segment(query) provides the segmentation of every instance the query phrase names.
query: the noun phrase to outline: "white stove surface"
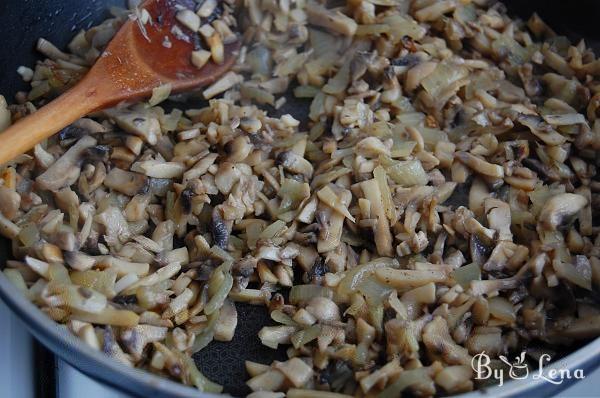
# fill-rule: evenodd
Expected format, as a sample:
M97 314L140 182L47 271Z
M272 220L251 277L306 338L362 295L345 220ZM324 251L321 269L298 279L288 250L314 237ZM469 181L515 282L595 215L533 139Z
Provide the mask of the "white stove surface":
M26 331L25 327L9 310L0 300L0 350L4 359L0 361L0 397L34 398L35 392L33 343L32 337ZM102 385L89 378L62 361L57 360L56 389L56 398L104 398L131 398L129 396ZM600 397L598 381L600 377L600 368L559 394L554 398Z
M10 311L0 299L0 352L2 352L2 360L0 360L0 384L2 392L1 395L8 392L7 397L34 397L34 391L33 354L32 337L27 333L25 333L25 327Z
M129 395L121 393L94 381L75 369L59 359L57 366L58 370L57 379L57 398L81 398L84 391L86 398L130 398Z

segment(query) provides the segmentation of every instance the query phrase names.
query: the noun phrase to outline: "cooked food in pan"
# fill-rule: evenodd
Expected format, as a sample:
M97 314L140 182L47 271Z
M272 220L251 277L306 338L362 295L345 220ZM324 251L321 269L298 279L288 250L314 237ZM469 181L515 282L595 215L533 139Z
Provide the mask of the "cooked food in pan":
M237 302L266 306L273 321L256 336L268 348L286 347L289 360L270 363L245 362L253 397L422 396L449 395L480 388L471 368L472 356L485 352L498 365L500 357L525 351L530 360L600 335L597 289L600 285L600 238L597 224L600 184L596 174L600 144L600 63L584 41L573 43L556 33L535 14L527 22L509 18L502 3L483 0L353 0L326 3L313 0L203 0L178 10L179 28L195 36L198 48L190 61L198 67L221 60L223 47L238 31L244 43L234 68L200 93L172 97L169 85L158 86L147 102L119 106L82 119L0 169L0 234L12 240L13 258L3 272L36 306L92 347L127 365L158 373L211 393L224 388L202 375L191 357L213 341L231 341L238 323ZM18 69L32 91L18 94L14 105L0 102L0 128L6 127L75 84L86 72L125 19L138 20L140 30L151 30L159 15L151 15L136 1L129 10L113 9L113 18L75 36L65 53L41 38L37 49L47 58L32 68Z

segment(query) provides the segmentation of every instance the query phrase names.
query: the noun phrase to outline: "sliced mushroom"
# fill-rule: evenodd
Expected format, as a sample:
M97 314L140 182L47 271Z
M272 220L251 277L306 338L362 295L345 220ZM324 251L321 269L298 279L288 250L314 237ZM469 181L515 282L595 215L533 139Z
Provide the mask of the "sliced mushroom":
M122 349L117 342L112 328L111 326L106 326L102 335L103 339L102 350L105 354L124 364L128 366L133 366L132 360L128 355L124 353Z
M141 192L147 185L148 178L141 174L126 171L118 168L113 168L106 176L104 180L104 185L114 190L129 196L133 196Z
M64 253L64 258L66 263L72 268L79 271L84 271L88 270L92 268L96 265L96 259L93 257L86 254L82 252L68 252L70 251Z
M15 191L7 188L3 186L0 186L0 212L9 220L14 220L20 208L21 202L21 196Z
M77 336L78 336L89 346L97 350L100 350L100 342L92 324L73 320L68 323L70 328Z
M375 270L375 275L379 281L387 285L400 289L413 288L429 284L430 282L438 283L447 281L448 276L446 272L442 270L406 270L387 268L388 267Z
M471 281L470 286L470 291L473 296L479 296L492 293L503 290L508 290L517 288L521 282L516 278L505 278L507 279L483 280Z
M470 168L475 171L486 176L497 178L504 178L504 172L502 167L498 165L490 163L472 154L467 152L463 152L459 151L455 155L457 159Z
M221 193L225 194L229 194L234 186L239 180L242 174L240 169L233 164L228 162L224 162L219 165L218 171L215 176L215 184Z
M578 214L588 203L587 199L581 195L569 193L564 193L552 197L546 202L541 211L539 217L539 225L543 228L549 230L555 230L562 225Z
M292 151L287 151L279 154L277 158L277 163L282 165L286 169L292 173L301 174L309 178L313 176L313 168L312 164L303 157L297 154Z
M277 369L283 373L292 384L296 387L301 387L306 385L313 376L313 371L312 367L307 364L299 358L292 358L287 361L277 365Z
M482 352L485 352L492 357L496 357L503 350L501 329L492 327L478 327L466 342L466 346L472 355L476 355Z
M166 337L168 332L168 328L149 325L138 325L134 327L123 329L120 333L119 338L126 350L136 362L142 359L144 350L147 345L154 342L158 342L164 340Z
M136 195L131 199L127 205L124 210L124 214L127 221L130 222L142 221L148 218L147 208L150 203L152 199L152 195L146 194L141 195Z
M225 300L225 301L219 312L219 317L215 325L215 340L220 341L227 342L233 339L236 328L238 321L238 316L235 304L229 300Z
M0 234L5 237L11 239L16 239L22 229L19 226L15 224L8 219L0 212Z
M483 266L483 269L487 271L501 271L506 267L513 269L523 264L526 260L529 254L529 250L526 246L522 246L506 241L500 241L493 250L490 256Z
M92 119L88 118L81 118L73 123L73 126L86 130L89 134L104 133L109 130L102 124Z
M240 75L233 72L228 72L202 92L205 99L209 99L223 92L240 83L245 79ZM217 49L222 47L218 44L212 48ZM215 39L219 37L218 35L212 35ZM213 53L213 60L215 57L215 53ZM216 57L219 58L219 56Z
M304 308L320 322L331 322L340 320L340 314L338 306L332 300L325 297L315 297L310 300L306 308Z
M226 222L224 221L218 208L215 208L212 213L210 228L214 243L219 247L226 250L229 244L230 229Z
M95 220L100 224L102 224L105 228L105 234L108 245L114 245L119 242L126 241L131 235L129 225L123 215L122 211L115 207L109 207L101 213L95 216Z
M473 388L473 382L471 379L473 371L470 366L459 365L455 366L448 366L441 370L435 377L435 382L443 388L448 394L454 394L471 391Z
M511 230L511 214L510 207L507 203L497 199L491 198L487 198L484 202L484 207L487 217L489 226L498 232L498 240L503 241L512 241L513 237Z
M140 137L145 140L148 144L153 145L157 144L158 138L161 134L161 130L159 120L148 112L140 112L125 110L110 109L104 112L107 116L115 121L119 127L129 133Z
M0 95L0 131L4 130L10 126L12 122L11 117L11 113L9 109L8 110L8 105L6 100L5 97Z
M435 356L440 355L447 363L455 365L463 365L470 366L472 358L465 348L456 344L450 335L448 330L448 326L444 318L437 316L423 328L423 341L428 351Z
M329 10L317 3L311 2L306 6L306 11L310 22L315 25L320 26L333 31L334 32L349 36L354 36L358 26L354 20L341 13L340 11Z
M97 141L90 136L84 136L42 174L36 178L36 184L40 189L55 191L68 186L76 182L79 177L81 171L80 164L87 149L96 145Z
M46 238L47 241L57 246L61 249L65 251L74 251L79 250L80 246L79 242L77 238L73 232L72 228L66 225L60 225L51 235L47 235Z
M377 222L374 228L375 236L375 241L378 253L382 256L391 256L393 252L392 245L392 238L388 219L385 213L383 202L383 195L376 180L372 179L361 183L362 190L366 198L370 202L371 211L377 219Z
M290 326L265 326L259 331L258 335L263 345L275 349L277 348L279 344L290 344L290 339L292 335L296 330L296 327Z
M114 269L119 277L122 277L130 274L134 274L140 276L144 276L148 274L149 270L149 264L145 263L134 263L117 257L109 256L100 256L95 259L98 266L102 268L107 268ZM81 259L77 258L76 262L82 261L82 265L87 266L91 261L91 259Z
M528 127L533 134L540 139L545 143L549 145L561 145L566 142L566 138L553 129L551 125L545 122L541 117L530 115L520 115L517 120L523 125Z
M164 179L169 179L178 178L183 175L185 168L183 164L178 162L167 162L156 160L147 160L134 163L131 167L131 170L145 175L149 177Z

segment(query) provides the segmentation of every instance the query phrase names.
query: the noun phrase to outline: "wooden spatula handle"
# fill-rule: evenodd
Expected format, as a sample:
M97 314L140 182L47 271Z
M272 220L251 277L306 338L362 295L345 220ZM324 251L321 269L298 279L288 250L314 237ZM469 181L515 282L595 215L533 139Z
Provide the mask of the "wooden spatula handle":
M85 79L72 89L67 95L63 95L41 108L33 114L23 118L7 129L0 133L0 165L4 164L17 156L30 150L38 143L51 136L78 119L83 115L90 113L100 107L98 94L90 79Z

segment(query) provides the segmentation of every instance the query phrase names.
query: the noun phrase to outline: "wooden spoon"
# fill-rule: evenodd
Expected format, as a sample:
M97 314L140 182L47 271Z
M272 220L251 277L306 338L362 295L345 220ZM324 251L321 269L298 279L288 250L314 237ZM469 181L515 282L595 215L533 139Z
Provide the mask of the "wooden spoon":
M208 85L216 80L234 64L239 46L239 41L225 45L225 61L219 65L209 61L201 70L191 64L191 54L194 48L191 32L177 22L176 17L176 4L186 4L186 0L147 0L140 8L146 9L152 17L152 22L144 25L145 34L137 21L129 20L124 24L88 73L77 85L34 113L20 120L0 134L0 165L30 150L38 143L54 134L89 113L110 107L124 101L134 101L151 95L153 89L163 84L171 83L173 92L178 92ZM176 37L172 32L173 26L177 26L187 35L184 39ZM169 48L163 45L167 38L171 44Z

